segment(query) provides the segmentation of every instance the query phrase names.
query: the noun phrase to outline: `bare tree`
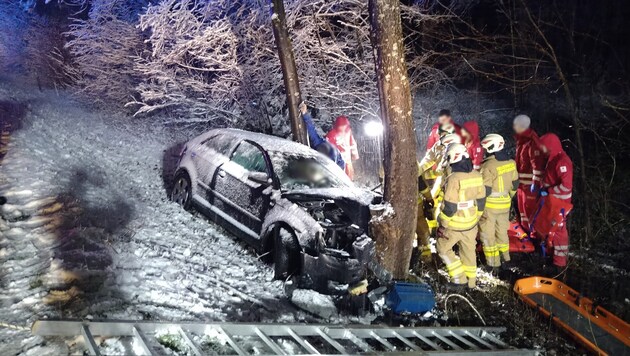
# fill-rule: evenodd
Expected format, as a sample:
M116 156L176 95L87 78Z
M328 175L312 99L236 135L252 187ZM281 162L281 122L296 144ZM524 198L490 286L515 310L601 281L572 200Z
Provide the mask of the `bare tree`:
M417 190L416 141L413 131L412 104L409 79L405 59L399 0L370 0L370 18L372 25L373 41L378 88L382 119L385 127L384 148L384 200L386 207L381 215L372 219L371 228L376 241L377 257L383 266L390 271L395 279L403 279L407 277L411 257L417 212Z
M298 109L298 105L302 102L299 80L292 47L286 23L286 16L283 0L271 0L273 12L271 21L275 40L283 74L284 83L290 121L294 140L303 144L308 145L308 137L306 133L306 129Z

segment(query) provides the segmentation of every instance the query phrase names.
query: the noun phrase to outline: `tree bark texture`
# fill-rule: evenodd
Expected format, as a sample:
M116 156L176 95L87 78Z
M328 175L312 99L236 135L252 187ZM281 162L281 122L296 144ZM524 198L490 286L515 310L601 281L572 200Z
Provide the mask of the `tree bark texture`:
M283 0L271 0L272 8L272 24L275 40L282 69L290 121L294 141L308 145L308 138L303 120L301 118L298 107L302 100L301 95L298 75L293 52L291 41L289 37L286 22L286 17Z
M380 103L380 111L384 127L384 203L391 205L393 211L386 209L380 217L373 218L370 225L372 233L376 240L377 257L382 266L389 270L395 279L403 279L407 277L413 244L417 214L417 182L416 143L412 115L412 102L410 86L404 52L404 47L399 0L369 0L369 6L377 81Z

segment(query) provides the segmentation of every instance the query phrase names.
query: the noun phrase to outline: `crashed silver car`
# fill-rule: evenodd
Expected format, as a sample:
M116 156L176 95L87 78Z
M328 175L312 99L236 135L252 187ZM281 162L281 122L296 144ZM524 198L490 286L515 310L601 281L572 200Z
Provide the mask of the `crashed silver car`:
M380 202L380 197L371 192L357 188L337 165L326 157L304 145L273 136L233 129L215 129L188 141L181 151L170 198L186 209L194 207L249 243L261 253L273 258L275 277L279 279L297 276L312 288L327 292L339 291L364 279L368 262L373 256L374 242L366 234L370 217L369 204Z

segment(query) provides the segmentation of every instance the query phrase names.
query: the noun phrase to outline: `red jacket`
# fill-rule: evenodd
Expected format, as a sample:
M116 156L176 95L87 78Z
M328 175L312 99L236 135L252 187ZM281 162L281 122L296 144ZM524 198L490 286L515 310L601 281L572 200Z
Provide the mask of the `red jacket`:
M540 186L546 160L542 152L539 147L539 139L537 134L530 128L521 134L515 136L516 144L516 154L515 159L520 182L521 185L530 185L534 183Z
M326 139L338 149L343 159L346 163L351 165L352 161L359 159L357 145L352 133L350 123L347 117L341 116L336 119L332 130L326 135Z
M429 151L435 144L435 143L439 141L440 137L439 133L439 129L441 125L439 123L435 123L437 124L434 124L430 132L427 143L426 150ZM460 134L461 128L460 126L453 122L452 124L454 125L455 129L455 133Z
M573 184L573 163L563 149L559 138L554 134L549 133L544 135L540 138L540 144L546 147L548 151L548 161L542 183L547 190L549 194L566 202L571 203Z
M466 121L461 127L468 132L472 138L470 142L466 143L465 145L467 149L475 170L480 170L484 155L479 136L479 124L475 121Z

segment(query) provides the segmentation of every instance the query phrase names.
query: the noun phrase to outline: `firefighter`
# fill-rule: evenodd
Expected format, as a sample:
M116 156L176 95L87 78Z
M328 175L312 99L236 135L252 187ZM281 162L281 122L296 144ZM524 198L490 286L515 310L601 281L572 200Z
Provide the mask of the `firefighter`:
M541 185L541 179L545 164L545 159L539 147L539 140L538 136L534 130L530 128L531 120L527 115L518 115L514 120L513 125L516 142L516 155L515 159L520 182L517 192L518 209L520 216L520 221L521 225L526 231L530 231L530 220L536 209L538 192Z
M567 205L571 205L573 184L573 163L563 149L559 138L554 134L551 133L543 135L540 139L540 144L541 148L548 160L544 176L542 180L543 186L541 195L549 195L560 200ZM569 247L569 237L565 219L557 227L547 238L546 245L547 249L553 248L553 264L557 267L565 267L567 263L567 259ZM539 217L537 219L546 219L550 220L554 217Z
M477 225L485 207L486 197L482 174L474 170L466 148L463 144L451 144L446 151L447 162L450 166L451 173L446 179L444 187L444 198L441 212L438 218L440 225L436 247L438 253L446 266L447 271L451 279L450 287L460 288L467 285L470 289L476 286L476 239L478 231ZM459 248L459 258L452 249L456 244Z
M440 195L443 178L445 174L445 152L448 145L455 143L461 143L461 137L453 132L455 128L450 123L440 128L442 136L438 142L427 153L420 163L420 170L425 183L428 185L430 193L434 200L434 206L439 207L441 200L441 195ZM437 215L440 209L433 209L433 214L428 219L429 228L434 231L437 227Z
M434 145L439 141L440 137L442 137L441 128L446 125L452 125L453 129L450 133L455 133L460 134L460 128L454 121L451 115L450 110L442 109L438 115L438 122L434 124L429 135L427 143L426 150L427 151L431 150Z
M333 128L326 136L326 140L338 149L345 163L345 171L351 180L354 178L354 172L353 161L359 160L357 145L353 135L349 120L346 116L339 116L335 121Z
M484 212L479 222L479 230L487 265L491 271L501 266L501 259L506 263L510 261L508 232L509 226L509 215L512 199L519 184L518 174L515 161L510 158L504 150L505 142L502 136L495 134L489 134L481 141L481 145L487 153L487 157L484 161L481 168L486 194L486 203Z
M475 121L471 120L466 122L462 126L461 131L461 135L465 145L467 149L475 170L480 170L482 161L484 157L483 150L480 143L479 130L479 124Z
M433 188L437 178L443 174L445 150L448 145L454 143L461 143L462 139L458 134L454 133L455 127L450 124L441 126L440 131L441 137L425 155L420 163L420 169L426 181L433 190Z

